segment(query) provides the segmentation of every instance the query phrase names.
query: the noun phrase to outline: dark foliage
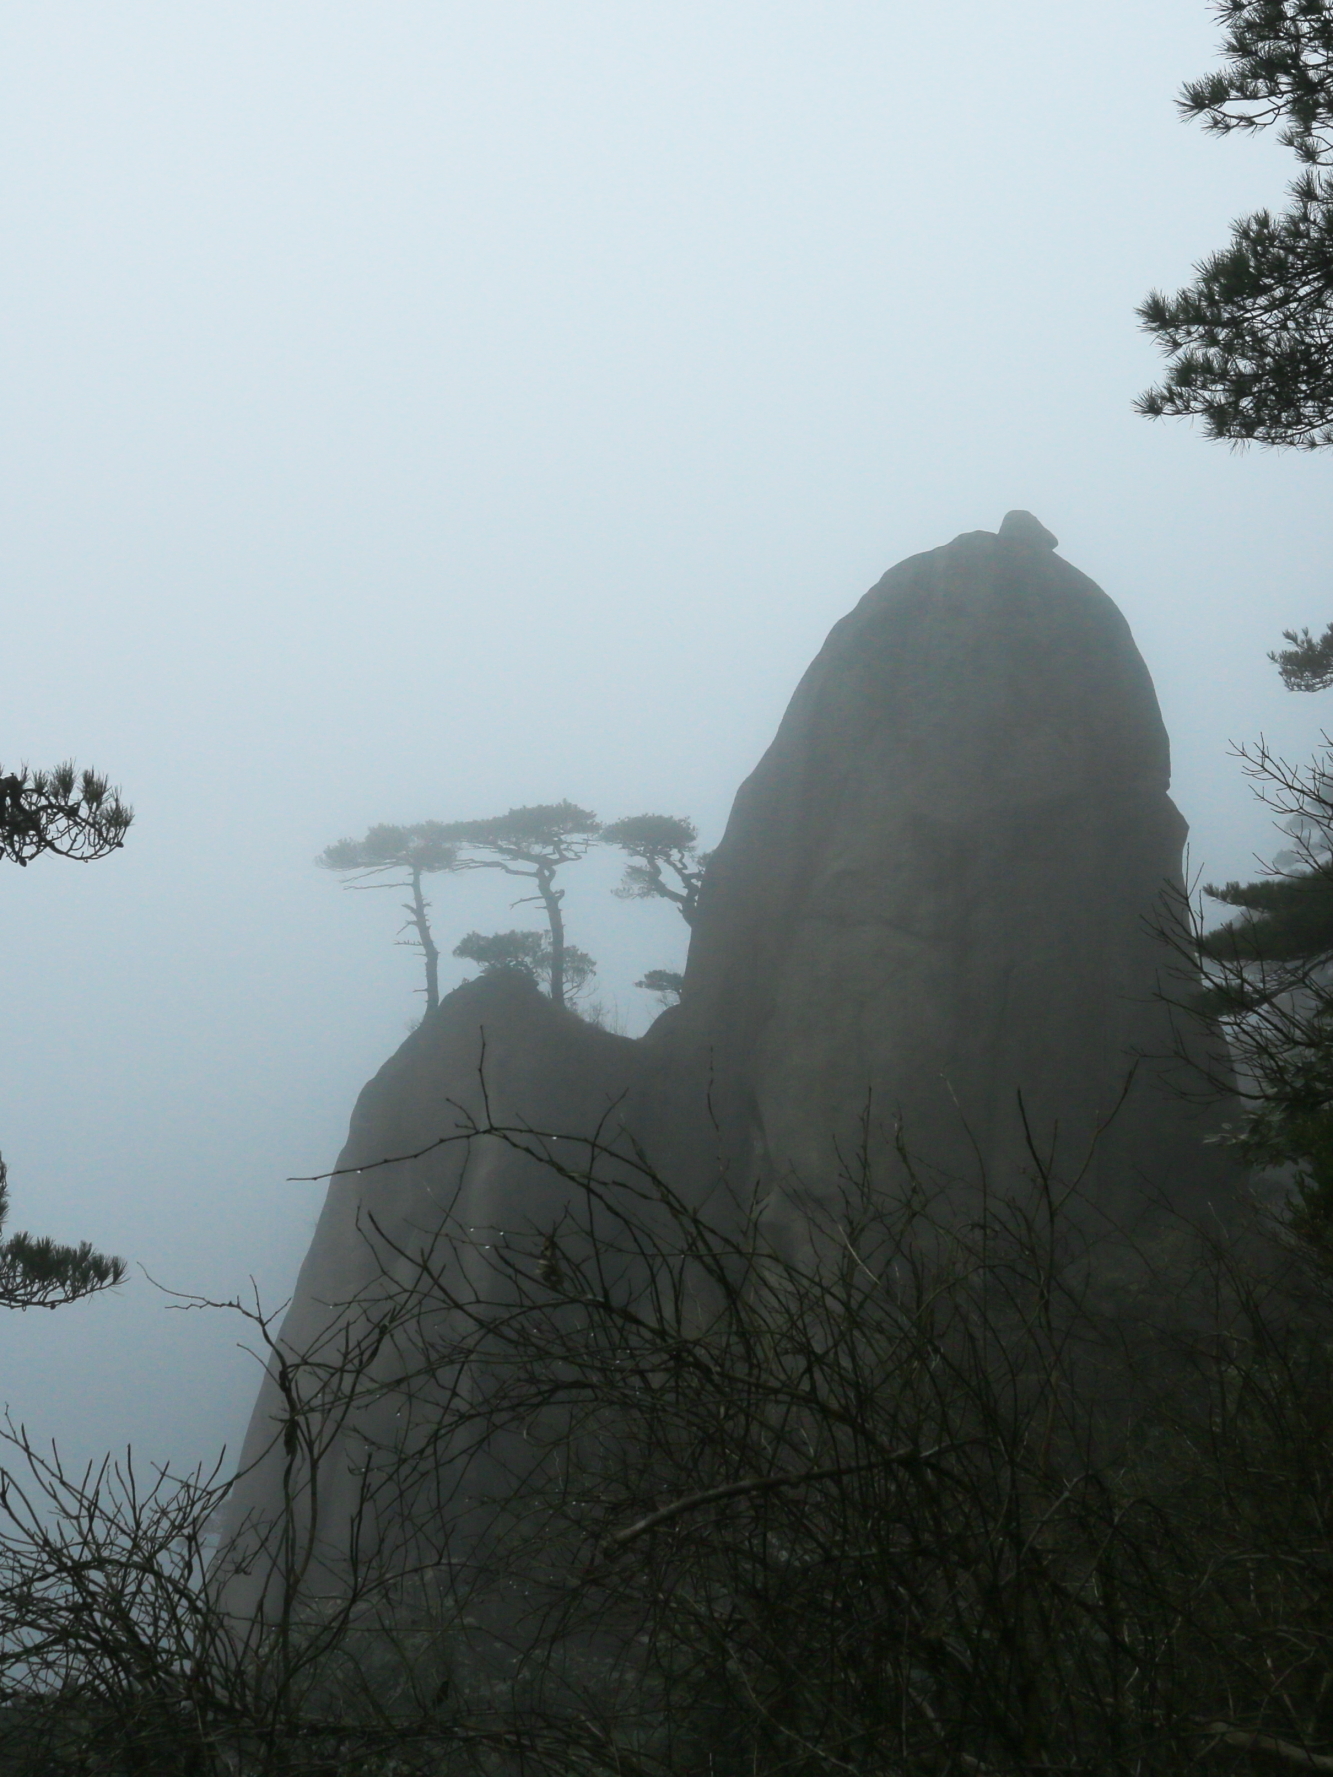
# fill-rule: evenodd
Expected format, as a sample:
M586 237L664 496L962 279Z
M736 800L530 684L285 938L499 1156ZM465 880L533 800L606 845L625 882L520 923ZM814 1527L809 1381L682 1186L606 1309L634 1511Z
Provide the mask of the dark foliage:
M1320 637L1314 639L1307 628L1297 631L1283 631L1284 639L1293 645L1288 649L1271 652L1269 657L1278 667L1281 678L1289 690L1304 692L1316 692L1333 686L1333 625L1329 625Z
M440 822L424 822L410 827L382 824L371 827L361 840L345 838L331 845L314 861L319 867L336 871L349 878L345 887L389 886L408 887L411 899L401 909L409 916L399 932L412 931L411 944L422 951L425 964L425 994L428 1011L439 1003L438 952L430 926L429 909L422 886L422 876L459 868L459 848L444 837L446 831Z
M0 855L23 867L47 851L78 862L95 861L122 847L134 813L105 779L89 769L80 773L70 760L47 772L32 772L26 767L0 776Z
M643 977L636 981L636 987L656 994L665 1005L678 1003L684 989L684 975L678 972L662 969L648 970Z
M697 850L698 831L689 819L652 814L627 817L602 829L602 839L626 852L630 858L617 894L624 898L664 898L674 903L689 926L693 924L710 853L702 853Z
M124 1280L126 1266L122 1259L96 1253L86 1241L74 1247L19 1231L0 1240L0 1307L24 1309L32 1307L54 1308L114 1286ZM0 1231L6 1222L10 1209L6 1166L0 1158Z
M552 951L550 934L519 929L494 934L468 933L452 950L455 956L479 963L484 975L517 969L547 993L551 991ZM596 964L588 954L576 946L566 944L564 958L566 1003L576 1000L595 974Z
M566 1004L568 946L566 942L562 905L566 889L555 884L559 869L584 857L602 831L597 815L566 800L557 804L525 806L509 810L506 814L480 820L455 822L442 829L445 838L460 847L459 869L495 869L532 881L536 892L514 903L540 902L547 916L550 938L549 993L558 1006Z
M1240 913L1211 931L1196 916L1189 947L1203 967L1205 989L1188 1010L1223 1023L1237 1075L1226 1087L1240 1096L1244 1114L1228 1136L1248 1162L1276 1170L1294 1205L1294 1222L1305 1239L1333 1253L1333 778L1328 755L1298 767L1277 758L1263 743L1238 750L1262 798L1277 812L1291 846L1278 856L1268 876L1250 884L1234 882L1204 892Z
M1201 954L1216 962L1296 963L1303 969L1333 960L1333 871L1321 868L1285 876L1275 876L1245 885L1233 881L1222 887L1207 886L1204 892L1221 903L1244 909L1249 917L1234 921L1201 939Z
M102 776L88 769L80 773L70 760L48 772L25 768L0 776L0 855L24 867L44 852L79 862L97 861L122 847L134 813ZM125 1275L124 1261L96 1253L87 1242L72 1247L22 1232L0 1239L0 1308L58 1307L119 1283ZM0 1159L0 1231L9 1213L7 1170Z
M1185 1227L1163 1227L1152 1251L1090 1242L1067 1217L1079 1183L1052 1179L1035 1153L1029 1178L979 1196L974 1219L946 1220L925 1183L888 1202L857 1174L814 1228L818 1259L776 1252L743 1204L718 1201L713 1217L683 1201L637 1157L573 1138L489 1124L456 1137L515 1147L565 1180L569 1208L557 1224L478 1234L449 1221L398 1248L368 1225L386 1270L308 1351L287 1350L255 1310L239 1310L270 1361L284 1501L279 1517L218 1550L210 1540L223 1490L211 1475L138 1477L128 1463L72 1473L12 1427L0 1490L0 1761L19 1777L153 1771L205 1777L488 1773L493 1777L870 1777L883 1772L1171 1777L1186 1769L1248 1771L1255 1756L1318 1771L1333 1757L1333 1458L1333 1281L1318 1255L1287 1240L1209 1243ZM228 1610L230 1578L261 1572L272 1582L246 1614ZM364 1455L347 1471L342 1432Z
M1214 8L1224 27L1225 68L1184 88L1180 110L1217 134L1277 127L1280 141L1292 148L1306 169L1289 188L1287 208L1277 216L1264 209L1234 223L1230 244L1197 266L1194 282L1171 297L1154 291L1139 310L1141 321L1172 359L1165 380L1137 403L1142 414L1200 417L1209 438L1313 448L1333 444L1333 180L1327 170L1333 160L1333 11L1325 0L1224 0Z

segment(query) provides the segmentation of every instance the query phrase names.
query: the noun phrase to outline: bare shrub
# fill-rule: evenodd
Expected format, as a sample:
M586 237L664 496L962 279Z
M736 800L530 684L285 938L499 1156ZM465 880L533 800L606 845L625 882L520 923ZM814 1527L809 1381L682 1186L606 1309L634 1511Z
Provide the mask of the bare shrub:
M1020 1190L978 1193L972 1220L946 1218L921 1182L889 1205L856 1167L804 1260L772 1250L747 1203L687 1203L637 1155L491 1123L469 1132L537 1155L566 1182L562 1220L485 1240L445 1220L410 1250L364 1225L383 1267L376 1285L336 1310L314 1348L290 1352L257 1308L231 1304L255 1333L273 1391L273 1444L259 1459L270 1506L240 1514L215 1475L137 1479L129 1465L70 1474L13 1426L0 1494L0 1762L17 1771L691 1773L1160 1773L1284 1763L1325 1770L1333 1740L1333 1286L1318 1256L1272 1230L1240 1242L1160 1227L1147 1254L1118 1237L1096 1244L1037 1154Z

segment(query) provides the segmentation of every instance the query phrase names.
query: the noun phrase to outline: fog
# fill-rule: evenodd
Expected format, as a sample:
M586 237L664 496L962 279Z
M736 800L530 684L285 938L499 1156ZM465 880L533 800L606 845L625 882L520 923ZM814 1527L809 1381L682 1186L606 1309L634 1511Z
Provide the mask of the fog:
M50 859L3 873L0 1136L15 1199L12 1224L124 1253L135 1269L113 1296L3 1319L4 1400L35 1431L80 1452L133 1443L145 1456L193 1459L236 1439L256 1378L225 1320L173 1310L159 1287L282 1302L312 1230L324 1187L289 1180L332 1165L357 1091L419 1016L420 960L395 944L397 896L343 894L313 856L374 821L458 820L567 796L610 819L647 809L693 815L709 844L827 629L894 561L1027 506L1122 607L1154 675L1175 750L1175 797L1192 825L1192 864L1211 878L1245 874L1274 844L1227 745L1261 733L1296 755L1316 745L1326 706L1284 692L1265 656L1285 627L1333 618L1326 463L1295 455L1235 454L1130 411L1159 364L1132 311L1151 285L1178 286L1239 213L1281 197L1291 159L1269 141L1213 140L1175 119L1174 93L1215 59L1215 27L1203 0L1136 0L1094 13L1047 0L924 8L892 0L704 0L166 4L14 0L0 12L0 320L5 684L0 761L95 763L137 808L126 850L90 867ZM605 1013L637 1033L656 1010L635 977L682 961L685 928L668 907L616 901L607 859L569 872L568 935L598 958ZM448 987L467 971L447 953L463 931L538 923L490 872L430 884Z

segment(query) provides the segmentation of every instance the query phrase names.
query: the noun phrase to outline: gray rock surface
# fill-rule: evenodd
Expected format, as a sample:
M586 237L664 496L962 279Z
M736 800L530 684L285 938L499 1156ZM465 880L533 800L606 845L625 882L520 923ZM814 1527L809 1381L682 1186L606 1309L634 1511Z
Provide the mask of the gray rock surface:
M525 1151L521 1130L602 1135L610 1146L623 1139L623 1105L641 1073L641 1047L556 1008L523 973L507 972L469 981L444 999L364 1088L276 1344L287 1364L285 1395L271 1363L251 1419L221 1530L226 1607L242 1622L280 1596L293 1525L313 1552L315 1570L338 1572L353 1541L374 1568L398 1559L384 1551L401 1537L405 1512L401 1493L378 1486L367 1453L404 1449L418 1433L427 1438L431 1391L401 1378L416 1367L423 1337L439 1352L464 1329L419 1317L426 1265L454 1298L504 1300L507 1279L494 1253L539 1253L543 1234L559 1227L568 1242L571 1192L558 1172ZM321 1449L314 1489L304 1436L294 1446L285 1435L294 1399ZM454 1479L484 1501L491 1477L474 1463ZM387 1303L401 1318L397 1332L379 1345L372 1335ZM468 1132L489 1126L520 1130L518 1143ZM573 1169L587 1163L583 1148L574 1143Z
M1015 509L1006 514L1002 521L997 534L1002 541L1022 543L1054 550L1058 547L1058 539L1031 513L1021 509Z
M1055 539L1030 513L1009 513L998 534L976 531L895 566L833 630L797 690L771 747L740 791L702 892L681 1001L636 1043L584 1024L516 977L479 979L450 994L360 1095L340 1169L319 1223L281 1338L287 1353L329 1348L380 1289L403 1283L452 1217L443 1274L462 1275L492 1229L529 1242L562 1219L571 1189L555 1172L496 1139L430 1146L473 1118L641 1145L669 1182L695 1202L761 1199L775 1237L800 1247L811 1202L834 1209L861 1156L874 1189L896 1193L907 1177L899 1140L931 1187L966 1206L980 1190L1027 1191L1034 1166L1028 1135L1061 1186L1077 1181L1090 1219L1137 1229L1161 1200L1206 1219L1235 1187L1221 1150L1203 1141L1218 1112L1180 1095L1180 1038L1161 993L1179 994L1168 952L1153 931L1165 894L1179 893L1185 824L1168 796L1169 748L1150 678L1122 616L1102 590L1055 554ZM276 1381L270 1376L255 1411L229 1526L272 1523L283 1484ZM337 1443L321 1507L324 1537L334 1548L356 1513L358 1426ZM229 1594L239 1614L253 1608L265 1585L260 1574L232 1578ZM393 1349L377 1357L381 1421L392 1412Z
M932 1177L1013 1190L1031 1167L1018 1096L1041 1151L1108 1216L1130 1223L1158 1195L1201 1215L1232 1183L1217 1151L1200 1142L1212 1114L1179 1096L1178 1034L1160 996L1173 961L1151 929L1166 893L1180 893L1185 823L1168 797L1169 747L1150 678L1121 613L1096 585L1053 553L1055 539L1030 513L1010 512L999 533L973 532L894 567L835 628L799 686L772 745L740 792L708 874L691 947L683 1003L664 1038L680 1080L712 1073L728 1165L772 1195L774 1217L789 1216L793 1193L828 1197L842 1165L867 1139L872 1170L886 1184L895 1176L895 1122Z

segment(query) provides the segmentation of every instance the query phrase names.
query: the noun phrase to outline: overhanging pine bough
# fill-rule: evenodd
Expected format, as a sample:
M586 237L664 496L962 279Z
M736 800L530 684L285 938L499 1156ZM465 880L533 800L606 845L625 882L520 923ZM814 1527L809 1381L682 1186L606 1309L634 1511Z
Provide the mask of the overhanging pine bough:
M43 852L82 862L95 861L122 847L134 813L105 779L90 769L79 773L71 760L45 773L24 767L0 776L0 856L24 867ZM56 1307L120 1283L126 1271L122 1259L97 1254L87 1242L72 1247L20 1232L0 1241L0 1308ZM0 1230L9 1211L6 1168L0 1159Z
M72 761L65 761L50 771L31 771L26 765L9 774L0 773L0 855L23 867L46 851L79 862L95 861L122 847L134 813L107 780L90 769L80 774Z
M1154 291L1138 311L1141 321L1172 359L1163 382L1140 397L1136 410L1150 417L1197 417L1211 439L1314 449L1333 445L1333 104L1333 11L1325 0L1225 0L1214 8L1224 27L1225 68L1182 89L1180 112L1218 134L1278 127L1279 139L1306 167L1289 189L1289 206L1277 216L1263 209L1233 224L1230 245L1197 265L1194 282L1171 297Z

